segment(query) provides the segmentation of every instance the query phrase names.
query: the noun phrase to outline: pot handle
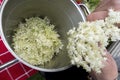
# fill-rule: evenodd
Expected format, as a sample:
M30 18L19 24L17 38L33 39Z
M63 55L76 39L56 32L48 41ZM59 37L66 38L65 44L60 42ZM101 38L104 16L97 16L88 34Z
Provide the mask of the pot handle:
M0 3L0 9L1 11L1 6L2 6L5 0L1 0L3 1ZM0 32L0 37L1 35L1 30Z
M85 15L86 16L90 14L90 12L88 8L85 4L81 3L82 4L78 4L83 11Z
M81 15L83 19L83 21L86 21L86 17L89 13L90 15L90 12L86 5L82 3L79 4L75 1L77 0L71 0L71 1L77 8Z
M19 61L16 59L14 59L10 61L1 65L0 66L0 70L1 70ZM1 6L2 6L5 0L2 0L1 4L0 5L0 9L1 11ZM1 35L1 30L0 32L0 37Z
M4 64L0 65L0 70L1 70L19 61L16 59L14 59Z

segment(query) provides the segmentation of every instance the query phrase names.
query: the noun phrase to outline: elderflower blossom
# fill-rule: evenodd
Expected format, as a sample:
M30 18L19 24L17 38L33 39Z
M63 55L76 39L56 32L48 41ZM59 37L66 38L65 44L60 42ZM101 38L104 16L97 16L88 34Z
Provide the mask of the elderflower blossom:
M54 29L54 25L51 25L49 19L47 18L42 19L38 17L33 17L25 20L27 21L24 23L20 23L17 29L16 28L16 32L14 36L13 37L13 43L14 49L17 55L18 55L24 60L33 65L43 65L47 62L48 62L53 58L55 54L59 53L59 50L62 49L63 44L62 43L60 39L59 40L59 35L57 33Z
M113 41L120 40L120 29L116 26L113 24L118 23L116 19L116 14L118 15L117 17L120 17L120 12L116 12L112 10L109 10L109 16L104 20L98 20L91 22L85 21L87 22L81 22L79 23L79 27L75 28L75 26L73 29L69 30L67 34L68 34L68 46L67 46L69 57L71 58L71 62L73 65L77 65L78 67L81 66L88 72L90 72L92 70L96 71L97 73L101 73L101 68L105 67L104 66L102 63L102 61L106 60L107 58L103 56L107 53L105 53L106 48L109 43L109 40ZM111 18L112 16L112 20L108 20ZM119 20L120 22L120 19Z
M109 9L109 11L108 16L110 17L106 17L105 21L109 23L109 24L120 23L120 17L119 19L120 13L119 11L114 11L113 9Z
M119 37L120 33L119 30L120 32L120 30L117 26L116 28L116 25L113 24L120 23L120 12L116 11L115 11L112 9L110 9L108 15L109 16L105 18L105 24L106 24L104 28L105 32L105 34L109 36L112 42L113 41L120 40L120 35ZM111 30L112 30L112 31L111 32Z

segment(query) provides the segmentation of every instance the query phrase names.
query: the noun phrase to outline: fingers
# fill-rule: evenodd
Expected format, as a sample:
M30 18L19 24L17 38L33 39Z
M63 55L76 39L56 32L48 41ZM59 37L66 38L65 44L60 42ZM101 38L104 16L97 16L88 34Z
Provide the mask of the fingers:
M108 11L97 11L99 12L94 12L87 16L87 21L90 21L101 20L105 19L108 15ZM120 29L120 24L118 24L117 25ZM119 9L116 11L120 11L120 7Z
M108 14L108 10L112 8L113 9L117 11L120 11L120 0L101 0L99 4L95 10L94 12L87 16L87 20L89 21L93 21L98 20L105 19L105 16L106 18Z
M99 4L98 5L94 11L94 12L101 11L105 11L108 7L109 6L105 4L109 4L109 1L111 0L100 0Z
M113 3L115 5L120 5L120 0L110 0L112 4Z
M102 0L96 8L94 12L101 11L109 11L107 10L113 8L115 10L119 10L120 8L120 0Z
M115 61L110 53L106 53L105 57L108 59L105 61L103 61L103 63L105 66L105 67L101 69L104 70L104 68L113 67L114 67L117 72L117 66Z
M101 20L105 18L106 17L107 17L108 12L106 11L100 11L98 12L94 12L87 16L87 20L90 21Z
M106 62L111 64L115 64L115 61L110 53L107 52L106 55L103 56L107 58L107 60L105 61L103 61L103 63L107 63Z

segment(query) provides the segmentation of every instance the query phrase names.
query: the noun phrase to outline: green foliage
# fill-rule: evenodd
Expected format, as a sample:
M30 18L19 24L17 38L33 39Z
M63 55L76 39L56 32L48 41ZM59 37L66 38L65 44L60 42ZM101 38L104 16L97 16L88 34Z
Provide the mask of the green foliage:
M45 80L45 78L39 73L37 73L33 75L29 78L26 80Z
M93 11L95 9L98 4L100 0L84 0L84 2L90 10L91 11Z

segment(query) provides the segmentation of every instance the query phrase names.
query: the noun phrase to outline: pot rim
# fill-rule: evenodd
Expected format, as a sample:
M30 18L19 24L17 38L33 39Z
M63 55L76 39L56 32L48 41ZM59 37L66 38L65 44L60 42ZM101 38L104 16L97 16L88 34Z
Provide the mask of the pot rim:
M52 69L42 68L32 65L28 63L19 57L18 57L17 53L16 55L15 53L9 45L8 42L7 42L5 37L4 36L3 30L2 27L2 17L4 8L9 0L3 0L2 5L1 3L1 7L0 10L1 8L0 13L0 26L1 38L3 41L3 42L7 48L9 52L11 52L12 55L21 62L26 65L32 68L40 71L49 72L55 72L65 70L73 66L71 65L73 64L60 68ZM76 7L78 11L81 15L83 19L83 21L85 21L85 17L82 11L75 1L76 0L69 0L72 1L70 2L74 4L72 5Z

